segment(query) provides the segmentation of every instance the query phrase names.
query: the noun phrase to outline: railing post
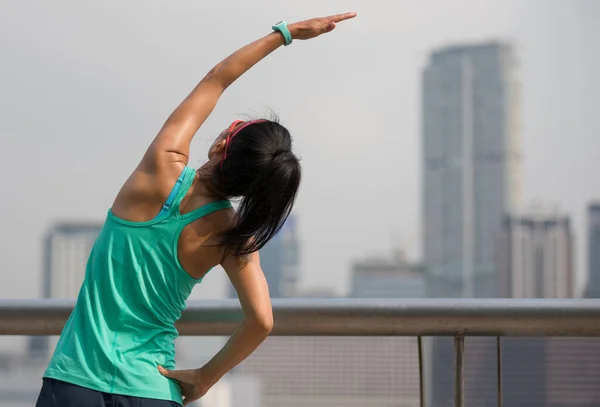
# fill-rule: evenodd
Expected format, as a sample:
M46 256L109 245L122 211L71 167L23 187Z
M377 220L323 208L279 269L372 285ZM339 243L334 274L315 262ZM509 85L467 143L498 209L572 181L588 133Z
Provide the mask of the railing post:
M463 364L464 346L464 335L459 335L454 337L455 359L455 400L454 407L464 407L464 379L463 372L464 368Z
M423 354L422 340L422 336L418 336L418 353L419 375L419 383L420 403L420 407L425 407L424 381Z
M501 349L501 336L496 337L496 341L497 371L497 407L502 407L502 372Z

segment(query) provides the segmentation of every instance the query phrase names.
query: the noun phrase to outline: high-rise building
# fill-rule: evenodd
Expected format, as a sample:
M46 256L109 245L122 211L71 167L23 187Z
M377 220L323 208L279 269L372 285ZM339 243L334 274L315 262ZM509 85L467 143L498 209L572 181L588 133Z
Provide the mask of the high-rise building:
M573 262L573 239L569 217L556 211L537 207L523 213L507 215L504 222L503 235L499 242L498 258L499 270L499 293L501 297L516 298L570 298L575 296L575 276ZM549 391L559 395L561 391L555 392L565 383L560 371L564 369L570 370L574 367L563 357L564 348L556 348L556 339L540 338L506 338L502 340L503 348L504 384L503 401L508 405L520 404L535 407L543 407L553 405L547 401ZM549 364L554 360L561 361L556 363L557 369Z
M575 298L575 280L573 238L569 217L558 212L537 209L529 213L510 215L505 218L503 235L499 248L499 264L500 270L499 277L501 296L511 298Z
M297 227L297 220L294 215L290 215L282 228L277 235L270 240L260 251L260 256L261 266L269 286L270 294L272 298L292 297L296 295L300 263L300 244ZM230 283L228 291L230 298L237 298L237 295L233 287Z
M518 207L521 187L520 136L520 89L517 58L511 45L502 41L450 46L432 52L422 75L422 143L423 159L422 220L424 265L426 270L428 297L497 297L498 266L496 253L504 216ZM483 406L495 405L494 348L493 341L479 338L468 341L465 357L465 377L473 375L474 379L465 381L466 402ZM445 407L453 404L453 340L446 338L434 338L429 376L431 380L429 399L434 406Z
M519 138L520 90L516 56L511 45L499 42L451 46L433 52L423 73L422 92L423 191L423 236L424 260L429 276L428 287L431 297L494 297L496 280L495 243L501 230L502 218L516 207L520 198L520 167Z
M587 223L587 254L588 262L587 266L588 270L586 294L586 298L600 298L600 202L593 203L588 206Z

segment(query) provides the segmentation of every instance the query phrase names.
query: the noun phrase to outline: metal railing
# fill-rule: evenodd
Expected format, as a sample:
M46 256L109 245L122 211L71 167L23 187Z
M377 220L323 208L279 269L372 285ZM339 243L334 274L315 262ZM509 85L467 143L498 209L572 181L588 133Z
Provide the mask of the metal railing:
M423 350L422 337L427 336L454 336L455 372L455 407L464 407L464 366L463 361L465 336L496 336L497 388L498 407L502 405L501 336L552 337L600 337L600 300L458 299L328 299L324 300L310 299L274 299L273 306L275 324L272 335L285 336L416 336L418 340L418 356L421 406L425 405L423 373ZM0 300L0 335L59 335L74 306L74 301L50 300ZM219 336L231 334L243 318L243 313L237 300L190 301L177 326L181 335L195 335Z

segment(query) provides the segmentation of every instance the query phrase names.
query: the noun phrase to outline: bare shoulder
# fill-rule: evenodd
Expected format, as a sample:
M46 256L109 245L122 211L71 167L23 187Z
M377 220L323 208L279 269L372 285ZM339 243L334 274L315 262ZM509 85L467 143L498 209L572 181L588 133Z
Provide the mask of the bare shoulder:
M141 222L153 219L158 213L168 195L174 186L185 166L180 163L173 163L151 171L146 170L142 167L136 168L122 186L113 203L111 210L115 215L123 219L136 222Z

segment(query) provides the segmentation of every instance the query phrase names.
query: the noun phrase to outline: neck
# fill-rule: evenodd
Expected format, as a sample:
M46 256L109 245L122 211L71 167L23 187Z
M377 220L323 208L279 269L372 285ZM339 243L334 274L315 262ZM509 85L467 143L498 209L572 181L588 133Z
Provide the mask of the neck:
M209 161L202 166L196 171L198 175L198 182L195 182L193 186L193 194L199 196L216 199L223 199L225 198L222 193L219 193L212 183L210 174L214 169L214 165Z

